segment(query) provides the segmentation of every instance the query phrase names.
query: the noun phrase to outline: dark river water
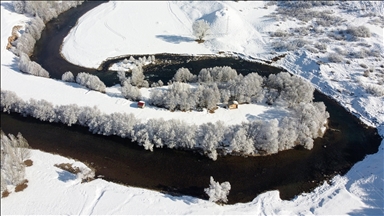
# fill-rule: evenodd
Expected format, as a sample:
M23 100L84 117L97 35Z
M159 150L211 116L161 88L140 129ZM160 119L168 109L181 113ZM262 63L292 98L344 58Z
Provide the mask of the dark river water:
M315 100L324 102L330 115L329 124L330 129L325 133L324 138L316 139L313 150L296 149L284 151L274 155L259 157L243 157L233 156L219 157L217 161L213 161L196 153L167 149L156 149L152 152L146 151L141 147L127 139L114 136L104 136L91 134L86 128L74 125L70 127L60 124L43 122L29 117L22 117L17 114L9 114L1 113L1 129L6 133L14 133L21 132L28 141L31 147L73 158L91 164L96 170L96 175L102 175L104 179L128 185L163 191L167 193L189 195L202 198L207 198L203 191L209 184L209 177L213 176L217 182L229 181L232 187L229 197L229 203L246 202L250 201L263 192L271 190L279 190L282 199L290 199L301 193L312 189L337 174L344 174L357 162L361 160L368 154L377 153L381 140L376 129L367 127L333 100L316 91ZM51 73L51 77L60 79L62 73L69 70L76 74L82 71L94 73L109 85L117 83L115 72L104 70L87 69L73 65L58 57L62 39L80 16L100 3L86 2L81 6L70 10L49 23L38 44L33 58ZM177 68L182 67L190 68L194 73L204 67L220 66L227 65L242 73L257 71L263 74L279 72L280 69L232 58L200 59L159 54L156 59L168 58L173 60L174 64L165 64L153 65L146 68L146 76L155 81L161 79L165 81L172 77ZM111 63L106 61L102 68Z

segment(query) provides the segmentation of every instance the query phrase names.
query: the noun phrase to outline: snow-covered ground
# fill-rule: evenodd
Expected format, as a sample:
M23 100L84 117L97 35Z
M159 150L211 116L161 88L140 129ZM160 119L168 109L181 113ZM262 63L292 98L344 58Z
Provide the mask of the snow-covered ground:
M265 214L384 214L384 174L383 169L384 147L382 142L378 153L366 157L363 161L358 163L344 176L336 176L330 186L326 183L310 193L303 194L291 201L284 201L279 198L278 190L260 194L251 203L221 206L191 197L175 197L148 190L123 186L98 179L88 183L80 184L80 180L70 174L60 170L52 165L70 160L56 155L52 155L35 150L32 153L33 166L27 168L28 187L22 192L12 194L1 200L1 214L250 214L254 215ZM265 2L208 2L117 2L102 4L82 17L65 40L62 53L69 61L84 66L97 68L102 61L109 57L131 54L179 53L196 54L209 54L225 51L239 53L246 57L269 59L275 55L268 32L274 31L282 26L295 27L300 25L294 21L289 20L276 26L278 22L267 16L275 10L276 6L264 7ZM231 123L235 124L247 120L247 114L256 115L260 112L266 112L267 107L252 107L242 106L239 110L227 112L219 109L215 114L171 112L153 108L151 113L150 109L137 109L131 102L119 97L120 93L116 86L107 89L107 94L87 90L75 84L66 83L56 80L26 75L19 72L17 66L18 58L5 49L8 37L14 25L23 25L29 18L12 12L11 4L1 1L1 89L14 91L17 95L25 100L30 98L43 99L58 105L75 103L81 106L96 106L105 113L118 112L133 112L144 119L155 117L172 118L181 118L192 123L199 123L213 121L223 118L233 118ZM383 63L381 54L378 62L371 58L360 59L349 65L338 63L315 64L319 61L314 54L302 50L297 52L291 52L283 59L274 63L284 67L289 71L305 78L311 82L321 91L335 98L345 107L359 116L366 124L379 127L379 133L384 137L384 98L368 94L362 85L355 80L362 79L363 70L356 65L362 64L378 66ZM202 18L211 22L213 33L204 44L199 44L193 41L191 26L193 21ZM368 26L373 34L365 41L383 51L383 28L372 24ZM357 14L348 14L348 21L355 25L364 22L364 18L357 18ZM372 12L383 14L384 3L376 1ZM380 77L372 76L371 80L367 79L362 81L375 84ZM353 2L351 7L362 7L366 2ZM316 37L306 39L315 41Z

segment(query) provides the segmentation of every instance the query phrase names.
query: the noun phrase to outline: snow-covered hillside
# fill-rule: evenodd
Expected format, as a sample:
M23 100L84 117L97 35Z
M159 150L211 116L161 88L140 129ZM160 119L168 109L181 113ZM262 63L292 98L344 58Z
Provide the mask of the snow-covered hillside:
M261 194L250 203L221 206L191 197L175 197L148 190L122 186L99 179L83 184L74 176L53 166L54 164L71 161L57 155L52 155L33 150L31 158L34 162L34 166L26 168L29 185L23 192L11 194L1 200L1 214L250 214L254 215L265 214L325 214L384 214L384 183L383 174L384 142L382 142L378 153L366 157L363 161L358 163L344 176L335 176L330 186L326 183L310 193L303 194L290 201L281 201L277 190ZM265 2L242 1L238 2L183 2L129 2L117 1L103 4L83 16L67 37L63 46L62 54L70 61L76 64L97 68L102 61L109 57L131 54L177 53L198 54L210 54L223 51L240 53L244 58L257 58L268 60L280 54L273 49L270 33L283 28L295 28L300 25L298 20L277 21L271 14L277 9L276 5L266 6ZM383 25L373 23L368 25L372 35L363 41L382 52L379 57L356 59L349 64L328 62L324 53L314 54L303 48L297 51L289 51L286 57L274 63L310 81L321 91L338 100L342 105L361 118L367 124L378 127L380 135L384 136L384 98L372 95L361 83L378 85L384 73L380 69L383 64ZM17 67L18 58L5 49L8 38L14 25L24 25L28 17L14 13L10 2L1 2L1 89L14 91L17 95L26 100L31 98L43 99L58 105L75 103L81 106L96 106L105 113L118 112L133 112L144 119L161 116L165 118L184 118L193 122L208 122L228 115L219 111L213 115L205 113L191 114L187 117L181 117L179 112L171 113L155 113L150 115L132 107L130 102L115 95L121 95L117 87L108 88L106 94L86 90L76 84L69 84L56 80L32 76L20 73ZM360 25L369 21L368 17L360 16L363 6L365 11L383 15L384 2L375 2L353 1L347 7L360 9L346 13L335 5L326 8L346 16L346 25ZM204 44L195 43L192 34L192 22L197 19L207 20L212 26L213 33ZM369 77L364 77L360 64L373 65L377 70ZM316 34L305 38L312 44L317 42ZM341 45L331 41L328 45L330 51ZM245 105L241 115L244 116L254 108L245 109ZM245 117L237 118L233 122L243 121ZM325 62L319 66L319 61ZM262 112L264 108L256 111Z

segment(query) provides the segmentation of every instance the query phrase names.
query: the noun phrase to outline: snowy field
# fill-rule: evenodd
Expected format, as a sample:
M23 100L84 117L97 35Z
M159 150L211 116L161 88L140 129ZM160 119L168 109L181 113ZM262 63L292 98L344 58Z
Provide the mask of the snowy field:
M384 174L383 169L384 147L382 142L378 153L366 157L363 161L358 163L344 176L336 176L330 185L326 183L310 193L303 194L290 201L281 201L277 190L261 194L250 203L222 206L192 197L175 197L148 190L123 186L98 179L88 183L80 184L80 179L52 165L71 160L33 149L31 158L35 164L26 169L26 176L29 181L28 186L23 192L13 193L1 200L1 214L250 214L254 215L265 214L317 214L329 215L348 214L384 214ZM268 33L283 28L296 28L300 23L296 20L277 21L270 16L278 6L272 5L264 8L266 2L207 2L116 2L102 4L82 17L66 38L63 47L62 53L69 61L84 66L97 68L101 62L109 57L131 54L179 53L186 54L212 54L221 51L240 53L245 58L258 58L268 60L279 54L272 49L273 40ZM253 105L244 105L230 115L224 110L219 110L214 114L193 112L187 114L180 112L171 113L160 109L137 109L134 104L120 97L118 86L107 88L107 94L87 90L75 84L69 84L56 80L21 74L17 67L18 58L5 49L8 38L14 25L24 25L30 18L12 12L11 3L1 2L1 89L13 91L25 101L31 98L43 99L58 105L77 103L80 106L96 106L105 113L120 112L133 112L144 120L155 117L172 118L180 118L191 123L203 123L225 118L229 124L236 124L247 120L247 114L257 115L267 112L268 107ZM354 60L349 64L328 62L324 53L314 54L304 49L289 52L285 58L274 63L310 81L321 91L338 100L340 104L358 116L368 125L378 127L380 135L384 136L384 98L369 94L362 83L380 86L380 72L374 73L368 78L363 76L363 70L359 65L363 64L377 68L383 64L383 26L378 24L367 24L372 33L371 38L365 38L365 43L382 51L378 58L365 58ZM213 33L204 44L195 43L191 27L193 21L202 18L211 23ZM355 13L345 14L334 6L333 10L344 15L348 24L360 25L367 22L368 18ZM373 2L373 6L365 9L384 16L384 4L380 2ZM366 7L367 2L351 1L349 7L358 8ZM305 38L315 44L318 38L310 35ZM340 44L329 43L327 47L331 50ZM318 66L320 60L325 63Z

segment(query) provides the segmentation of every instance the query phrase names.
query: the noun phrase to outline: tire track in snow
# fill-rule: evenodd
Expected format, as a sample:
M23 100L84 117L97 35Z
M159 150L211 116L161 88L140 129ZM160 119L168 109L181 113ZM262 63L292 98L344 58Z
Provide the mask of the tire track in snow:
M192 33L191 30L191 28L188 28L185 24L185 23L181 21L181 20L173 11L170 4L172 3L169 1L167 3L169 12L181 23L184 27L185 28L191 33ZM192 25L193 24L189 25L192 26Z
M126 37L122 35L113 29L108 25L107 21L105 21L104 24L105 27L112 32L123 39L124 40L126 40Z
M101 198L104 194L106 190L104 189L106 188L97 188L95 195L95 197L91 203L85 208L83 207L79 215L92 215L94 210Z
M126 37L115 30L113 29L109 26L107 21L104 21L104 26L109 30L115 34L120 37L124 40L126 40ZM112 9L113 12L116 8L116 2L113 2Z

